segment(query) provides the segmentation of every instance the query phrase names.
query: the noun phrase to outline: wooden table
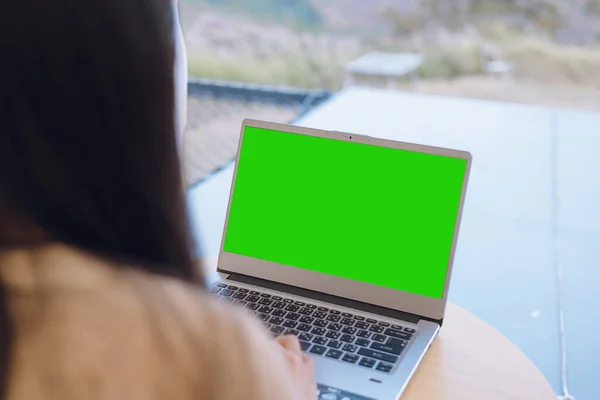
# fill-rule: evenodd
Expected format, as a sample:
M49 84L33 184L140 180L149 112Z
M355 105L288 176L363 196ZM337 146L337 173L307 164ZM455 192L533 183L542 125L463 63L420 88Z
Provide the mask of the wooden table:
M556 395L543 375L538 369L518 348L499 332L472 314L449 302L446 312L444 323L439 336L434 342L429 352L413 378L401 400L556 400ZM207 258L202 261L204 273L215 278L216 258Z

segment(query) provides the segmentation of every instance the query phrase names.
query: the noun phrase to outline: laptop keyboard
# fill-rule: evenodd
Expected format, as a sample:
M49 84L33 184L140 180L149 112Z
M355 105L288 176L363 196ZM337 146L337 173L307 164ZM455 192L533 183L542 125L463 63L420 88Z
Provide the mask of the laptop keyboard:
M387 373L391 372L416 332L413 328L394 324L312 304L219 282L212 286L211 291L223 300L244 308L264 323L273 336L293 335L298 337L303 351L310 354L338 360L342 362Z

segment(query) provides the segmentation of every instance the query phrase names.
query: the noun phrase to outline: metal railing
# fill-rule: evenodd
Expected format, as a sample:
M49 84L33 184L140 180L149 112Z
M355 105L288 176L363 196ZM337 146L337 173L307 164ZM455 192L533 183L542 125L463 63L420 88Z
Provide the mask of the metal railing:
M301 105L301 109L300 114L302 115L314 107L329 99L333 93L325 90L316 90L292 88L252 84L227 81L223 81L195 78L191 78L188 82L188 95L206 97L223 100L231 100L249 102L257 102L281 105L291 104L296 105Z
M247 108L258 107L270 107L279 110L285 110L286 120L274 122L294 123L312 109L326 101L334 94L330 91L320 90L307 90L303 89L241 83L237 82L192 78L188 82L188 94L190 100L201 101L207 105L209 117L213 114L217 114L222 110L225 115L233 109L235 117L239 117L249 112ZM195 147L191 152L200 153L206 143L211 143L215 150L226 152L217 160L205 160L201 158L210 156L201 154L197 156L200 160L191 160L197 164L205 162L202 166L202 173L197 173L198 178L193 177L189 185L194 186L202 183L235 161L235 152L232 147L232 137L224 138L222 132L203 132L204 136L213 135L213 139L205 137L201 138L202 142L193 143ZM204 119L195 123L201 127L205 123ZM219 110L214 110L215 104L218 105ZM193 109L189 115L193 116ZM210 125L208 120L205 125ZM190 121L188 116L188 127ZM292 119L287 120L291 115Z

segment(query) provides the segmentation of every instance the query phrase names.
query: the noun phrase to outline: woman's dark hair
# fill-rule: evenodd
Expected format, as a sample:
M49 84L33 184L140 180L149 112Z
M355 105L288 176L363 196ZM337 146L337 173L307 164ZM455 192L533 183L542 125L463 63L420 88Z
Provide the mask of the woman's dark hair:
M172 276L188 281L201 281L193 262L191 241L186 219L185 198L175 136L174 109L172 6L168 0L17 0L4 3L0 16L0 249L21 246L35 246L48 242L61 242L153 273ZM0 286L0 399L6 384L11 345L10 318L6 301L6 289Z

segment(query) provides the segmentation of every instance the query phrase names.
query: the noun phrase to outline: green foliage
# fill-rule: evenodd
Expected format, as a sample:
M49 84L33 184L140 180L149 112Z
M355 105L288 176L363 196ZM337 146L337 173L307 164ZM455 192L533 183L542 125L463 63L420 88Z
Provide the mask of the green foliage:
M470 2L468 12L472 14L495 15L500 15L504 14L515 13L519 11L518 6L516 5L514 0L477 0Z
M587 11L592 14L596 15L600 15L600 0L588 0L587 3Z
M264 17L284 23L289 24L296 24L303 27L314 28L321 26L323 22L323 18L316 8L307 0L196 0L206 4L227 8L239 12L246 13L256 17Z
M461 76L478 74L482 72L477 45L469 45L471 46L453 47L441 47L430 49L425 55L425 59L420 71L421 77L427 79L453 79Z
M506 45L504 50L505 56L516 64L517 77L534 80L540 82L557 82L584 85L588 87L600 88L600 51L596 48L582 48L557 45L547 40L532 38L522 37L518 40Z
M343 68L331 59L314 57L310 58L289 54L274 55L266 57L249 57L233 59L220 58L215 55L198 56L189 58L188 62L190 76L261 84L280 85L307 88L339 90L343 81Z
M398 12L397 10L392 7L388 7L382 14L382 19L387 22L390 26L393 34L397 36L406 36L422 30L426 26L427 20L424 15L415 13L407 14Z

